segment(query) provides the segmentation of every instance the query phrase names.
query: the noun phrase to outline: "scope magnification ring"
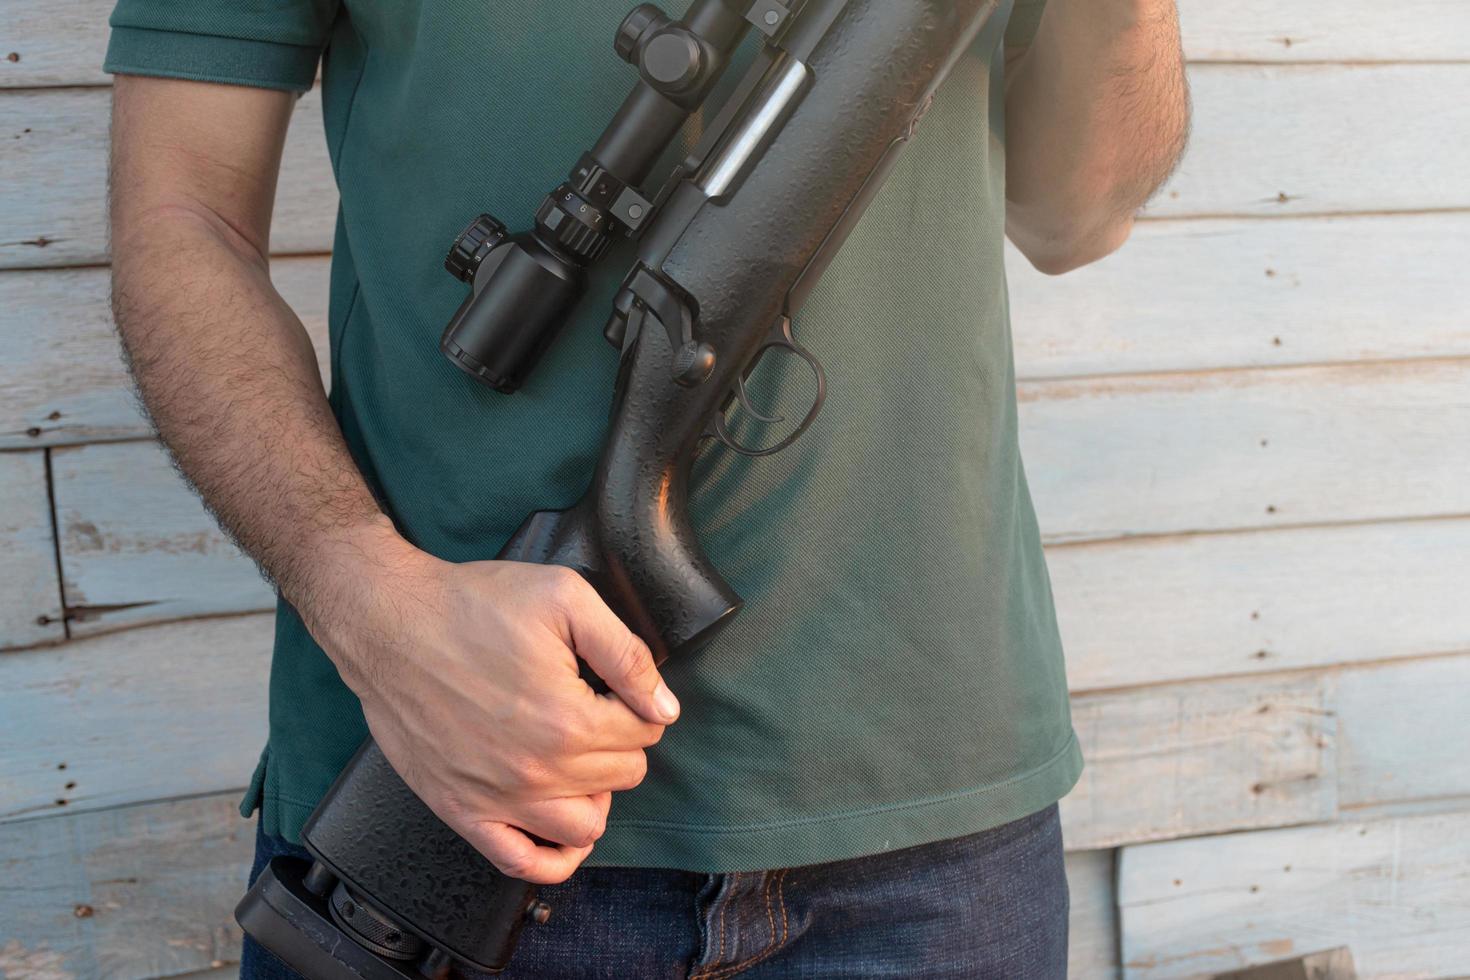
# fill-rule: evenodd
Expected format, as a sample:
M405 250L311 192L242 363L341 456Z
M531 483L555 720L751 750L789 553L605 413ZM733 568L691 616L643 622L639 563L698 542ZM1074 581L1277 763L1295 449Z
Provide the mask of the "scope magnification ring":
M537 228L550 244L567 253L583 264L595 262L608 249L612 236L612 217L610 212L588 201L569 185L563 184L544 201L536 216Z

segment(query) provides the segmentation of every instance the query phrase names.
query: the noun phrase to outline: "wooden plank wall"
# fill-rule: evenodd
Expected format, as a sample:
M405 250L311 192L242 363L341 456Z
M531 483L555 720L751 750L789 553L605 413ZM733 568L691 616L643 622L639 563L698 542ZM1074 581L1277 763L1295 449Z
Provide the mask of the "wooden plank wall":
M1470 976L1470 752L1470 602L1470 216L1470 2L1182 0L1197 123L1189 156L1119 255L1057 280L1010 261L1025 448L1068 648L1075 717L1090 766L1064 808L1073 896L1073 976L1180 979L1347 944L1365 978ZM239 941L228 911L240 888L250 837L232 806L262 741L271 594L174 476L132 401L110 330L101 214L109 79L100 72L107 0L9 0L0 18L0 606L0 975L6 978L227 976ZM315 97L306 98L291 129L275 234L273 276L324 349L325 284L335 208Z

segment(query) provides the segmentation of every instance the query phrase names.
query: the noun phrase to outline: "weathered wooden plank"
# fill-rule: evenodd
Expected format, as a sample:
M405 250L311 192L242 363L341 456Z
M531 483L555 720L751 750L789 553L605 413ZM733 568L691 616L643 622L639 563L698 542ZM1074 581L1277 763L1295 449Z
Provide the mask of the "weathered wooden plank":
M1191 71L1197 108L1194 142L1179 174L1149 210L1151 215L1270 215L1470 207L1470 140L1455 137L1470 133L1470 102L1457 96L1470 84L1470 64L1335 66L1276 66L1200 65ZM105 245L100 234L108 93L100 89L18 91L0 101L0 167L17 176L0 188L0 267L57 266L102 261ZM288 142L286 176L278 203L274 248L287 252L322 251L330 246L334 197L319 121L319 101L314 94L305 98Z
M1063 278L1041 277L1022 260L1010 262L1019 374L1029 377L1470 354L1470 282L1456 271L1470 265L1470 214L1287 220L1269 223L1236 220L1145 223L1127 248L1096 266ZM10 355L0 367L0 449L145 435L128 390L106 308L106 271L95 269L0 272L0 327L11 340ZM278 258L272 276L324 350L326 258Z
M1064 833L1070 847L1083 849L1251 827L1269 827L1333 819L1337 813L1335 728L1330 679L1322 673L1211 681L1073 698L1073 720L1088 764L1077 786L1062 804Z
M1351 948L1361 978L1435 978L1461 976L1470 962L1470 812L1245 833L1124 848L1120 863L1119 894L1125 976L1133 980L1196 977L1341 945Z
M1470 656L1426 661L1187 683L1077 696L1072 711L1089 765L1080 784L1062 806L1068 847L1079 849L1236 829L1331 820L1339 815L1339 779L1349 806L1437 806L1450 797L1470 798L1470 768L1455 752L1470 741L1470 714L1455 710L1470 677ZM17 737L0 741L0 820L222 790L244 779L263 739L266 661L270 643L270 616L259 615L144 628L0 657L0 711ZM1430 748L1409 740L1426 730L1434 734ZM1422 764L1405 764L1405 757L1427 750Z
M0 649L61 639L65 636L52 533L44 451L0 454L0 552Z
M1052 543L1149 535L1470 513L1470 489L1461 476L1470 469L1470 361L1454 360L1038 382L1023 384L1023 442L1042 527ZM224 540L149 443L57 449L53 460L68 606L85 607L73 627L80 633L186 615L260 608L269 599L247 564ZM1335 609L1360 597L1329 595L1320 581L1292 585L1293 571L1332 573L1341 580L1376 589L1368 556L1350 556L1352 532L1343 531L1333 565L1312 551L1312 535L1281 539L1290 552L1272 555L1273 542L1261 538L1221 543L1175 541L1118 552L1118 561L1138 562L1138 580L1118 576L1110 556L1058 554L1059 573L1064 579L1075 564L1104 571L1075 592L1086 613L1072 636L1133 637L1135 629L1094 628L1086 617L1126 617L1136 604L1153 609L1159 577L1196 584L1198 604L1215 604L1217 623L1282 604L1269 602L1271 585L1304 589L1311 601L1279 647L1295 636L1310 643L1312 608ZM1439 590L1406 599L1411 609L1432 609L1464 561L1448 544L1463 539L1462 526L1446 522L1442 543L1435 528L1361 533L1402 570ZM1281 665L1270 661L1272 630L1288 625L1274 615L1210 637L1209 648L1240 670ZM1442 614L1407 627L1405 652L1418 654L1458 648L1461 617ZM1395 645L1374 654L1365 641L1392 635L1393 616L1367 627L1355 658L1394 655ZM1395 541L1428 541L1446 567L1430 567ZM1121 682L1104 656L1085 686ZM1208 626L1178 626L1182 604L1164 625L1200 635ZM1361 623L1373 604L1365 603L1345 621ZM1262 649L1269 651L1264 663L1239 663ZM1219 548L1219 564L1201 564L1207 552ZM1306 662L1319 662L1320 651L1294 653ZM1239 638L1269 641L1242 651ZM1241 595L1252 597L1250 610L1233 605ZM1277 564L1238 567L1239 561Z
M111 90L107 88L13 91L0 96L0 169L7 177L0 185L0 268L62 266L102 263L108 258L105 225L106 162ZM276 252L322 252L330 249L335 222L336 194L322 129L319 93L312 91L300 100L287 138L280 191L277 195L271 245Z
M1018 374L1027 378L1466 355L1470 350L1470 281L1460 271L1470 266L1470 213L1259 219L1202 219L1139 223L1126 247L1098 263L1062 277L1043 277L1010 247L1007 262Z
M15 730L26 735L0 747L0 820L54 809L104 806L161 796L211 792L242 778L262 738L265 660L269 645L269 616L250 617L151 627L0 658L0 714L17 719ZM1330 818L1336 813L1332 724L1322 675L1182 685L1078 697L1073 710L1088 761L1088 772L1062 809L1070 847L1078 849L1242 826L1275 825ZM134 731L120 759L116 730ZM161 726L129 724L138 717L167 719Z
M137 407L120 355L108 305L109 278L105 268L0 271L0 334L7 338L7 353L0 365L0 449L143 437L151 432ZM272 264L272 278L286 300L301 317L319 350L322 375L327 376L327 283L329 260L325 257L277 258Z
M1423 65L1195 65L1189 73L1195 110L1191 144L1175 176L1145 212L1151 216L1320 214L1362 211L1427 210L1470 206L1470 101L1462 95L1470 86L1470 64ZM1234 5L1222 5L1222 17L1234 13Z
M1470 7L1463 3L1435 0L1409 0L1393 5L1357 0L1324 4L1310 0L1236 0L1225 5L1214 0L1180 0L1180 20L1186 54L1190 59L1204 61L1446 61L1470 59Z
M273 632L271 616L257 615L171 624L0 656L0 713L6 733L0 740L0 822L43 814L89 810L154 799L228 790L247 781L265 738L267 672Z
M1470 264L1470 214L1371 216L1265 222L1232 219L1145 223L1128 247L1099 265L1062 278L1044 277L1013 256L1010 266L1019 374L1024 378L1470 354L1470 280L1458 273ZM105 269L0 272L0 330L11 339L9 355L0 366L0 449L144 436L119 360L107 310ZM278 258L272 276L324 350L327 258Z
M1213 980L1358 980L1358 974L1348 947L1339 947L1334 949L1292 957L1270 963L1216 975Z
M1068 975L1079 980L1112 980L1120 976L1120 957L1117 938L1117 913L1115 883L1115 850L1072 851L1065 856L1070 899Z
M1460 96L1470 84L1470 65L1197 65L1188 73L1195 105L1194 132L1179 170L1144 212L1159 217L1218 215L1281 216L1470 207L1470 101Z
M237 958L241 933L232 918L232 907L242 893L252 850L251 826L234 811L234 795L221 795L0 825L0 976L36 980L99 978L118 980L173 976L220 968Z
M106 84L111 78L101 71L107 43L107 19L113 4L110 0L8 0L0 13L0 87L22 87Z
M1470 359L1030 382L1021 385L1022 442L1041 525L1050 541L1470 513L1470 438Z
M215 613L236 613L267 608L273 604L272 592L253 566L224 535L168 463L162 448L153 442L94 445L53 450L53 488L62 553L62 578L67 614L73 637L121 627Z
M1470 649L1470 605L1462 601L1470 574L1470 519L1284 529L1219 535L1179 536L1052 547L1047 558L1068 657L1068 677L1075 691L1197 678L1428 655Z
M1339 802L1343 808L1364 816L1396 811L1443 809L1470 811L1470 750L1470 656L1458 656L1345 671L1338 680L1337 701L1342 720L1339 741Z

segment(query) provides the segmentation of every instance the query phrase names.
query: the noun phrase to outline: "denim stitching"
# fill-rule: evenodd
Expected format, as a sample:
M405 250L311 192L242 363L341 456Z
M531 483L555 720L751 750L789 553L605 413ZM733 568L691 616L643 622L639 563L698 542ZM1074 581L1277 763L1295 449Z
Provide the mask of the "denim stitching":
M777 875L777 872L769 872L767 875L764 893L768 923L768 930L769 942L774 943L775 939L774 916L772 911L771 898L772 887Z
M733 964L717 971L701 975L701 980L724 980L750 969L783 948L789 938L789 927L786 906L784 900L784 881L790 869L783 869L776 874L778 900L781 907L783 928L780 942L768 947L758 955L742 963Z
M741 872L735 872L732 879L728 879L730 884L727 894L721 900L717 895L717 900L721 901L720 912L718 919L720 938L718 951L713 963L702 969L690 974L689 980L706 980L713 975L710 971L717 969L722 960L725 946L725 916L740 876Z

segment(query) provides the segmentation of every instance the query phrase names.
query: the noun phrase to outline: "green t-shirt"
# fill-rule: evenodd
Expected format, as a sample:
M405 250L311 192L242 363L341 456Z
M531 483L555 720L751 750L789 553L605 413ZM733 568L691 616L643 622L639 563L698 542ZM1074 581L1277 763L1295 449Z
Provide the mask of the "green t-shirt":
M1048 577L1018 449L1016 399L1002 250L1004 201L1002 42L1011 10L1008 1L944 86L890 180L795 321L795 334L825 363L830 395L819 420L791 450L754 461L714 445L700 458L692 491L696 526L716 566L746 600L745 609L709 649L664 667L685 712L651 753L647 781L618 797L591 862L712 872L777 867L848 858L974 832L1028 815L1062 797L1081 773ZM564 335L522 391L507 397L474 384L438 353L437 338L466 290L441 268L447 244L471 216L486 210L518 228L593 142L635 79L609 43L631 0L496 0L121 0L113 15L107 70L300 90L310 86L321 58L325 129L341 197L330 284L331 401L354 456L402 531L421 548L455 562L493 557L530 511L568 506L583 493L599 448L618 359L600 331L635 249L622 241L599 263ZM291 608L281 605L271 677L269 742L244 810L261 805L265 830L297 840L304 820L366 733L360 706ZM801 367L766 374L766 395L802 399L810 380ZM1041 7L1033 0L1015 13L1010 40L1025 42Z

